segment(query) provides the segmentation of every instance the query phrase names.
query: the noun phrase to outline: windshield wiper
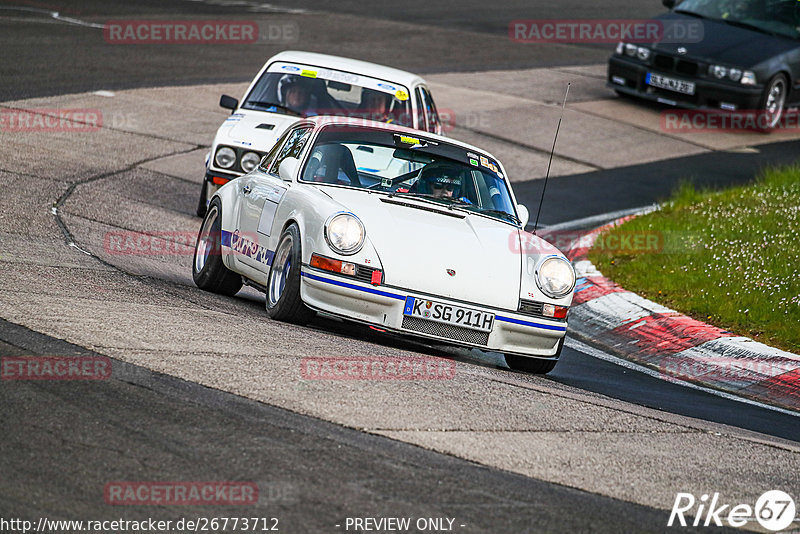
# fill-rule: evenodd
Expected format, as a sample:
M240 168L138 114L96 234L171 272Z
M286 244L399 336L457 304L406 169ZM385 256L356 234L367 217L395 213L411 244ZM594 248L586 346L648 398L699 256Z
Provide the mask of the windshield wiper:
M724 22L731 25L744 28L749 29L763 33L773 36L777 36L777 33L773 32L752 24L736 20L720 19Z
M515 215L501 210L491 209L480 209L479 213L485 213L492 214L508 218L517 224L521 224L521 220Z
M266 101L246 101L245 105L262 107L263 108L268 108L273 107L281 109L297 116L302 117L303 115L302 113L295 110L284 105Z
M679 9L677 9L673 10L674 13L683 14L691 16L698 18L706 19L710 17L708 17L699 13L698 13L691 11Z

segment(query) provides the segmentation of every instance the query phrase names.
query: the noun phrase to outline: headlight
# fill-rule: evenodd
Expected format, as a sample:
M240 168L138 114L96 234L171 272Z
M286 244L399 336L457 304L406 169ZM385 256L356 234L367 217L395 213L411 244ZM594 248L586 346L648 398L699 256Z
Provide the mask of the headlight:
M535 271L536 282L540 290L546 295L552 298L561 298L567 295L573 290L576 281L574 269L568 261L558 256L551 256L544 259L537 267Z
M236 160L236 154L234 150L228 147L222 147L217 150L215 157L215 161L217 165L222 168L228 168L232 167Z
M363 245L365 237L365 230L361 221L354 214L342 212L332 216L325 222L325 239L332 249L341 254L346 255L352 255L359 251Z
M756 77L754 72L750 71L744 71L740 80L740 83L746 85L755 85L757 82Z
M616 48L616 53L619 55L625 55L637 58L642 61L647 61L649 58L651 53L650 49L633 44L621 42L619 42Z
M715 65L711 64L708 69L708 74L719 79L727 78L734 82L738 82L745 85L754 85L756 82L755 74L751 71L744 71L738 68L731 68L720 65Z
M245 172L249 172L253 170L260 162L260 157L258 153L252 152L246 152L242 157L240 163L241 167Z

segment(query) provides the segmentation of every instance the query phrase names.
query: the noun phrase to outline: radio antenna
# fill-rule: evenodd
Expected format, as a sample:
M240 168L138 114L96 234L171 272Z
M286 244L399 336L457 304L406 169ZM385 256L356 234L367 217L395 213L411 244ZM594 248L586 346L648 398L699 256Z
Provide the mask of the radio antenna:
M555 148L559 132L563 117L571 83L572 82L568 82L562 107L550 155L546 175L543 186L542 193L533 231L534 236L538 228L538 224L544 198L553 158Z

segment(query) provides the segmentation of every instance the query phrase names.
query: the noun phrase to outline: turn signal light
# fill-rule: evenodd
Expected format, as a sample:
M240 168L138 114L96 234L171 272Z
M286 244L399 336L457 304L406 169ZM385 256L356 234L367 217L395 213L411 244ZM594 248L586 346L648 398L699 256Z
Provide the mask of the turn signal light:
M313 267L328 271L354 276L356 271L356 267L355 264L351 263L324 257L313 253L310 262L310 266Z
M568 307L549 304L544 304L542 310L542 314L547 317L562 319L566 317L568 309Z

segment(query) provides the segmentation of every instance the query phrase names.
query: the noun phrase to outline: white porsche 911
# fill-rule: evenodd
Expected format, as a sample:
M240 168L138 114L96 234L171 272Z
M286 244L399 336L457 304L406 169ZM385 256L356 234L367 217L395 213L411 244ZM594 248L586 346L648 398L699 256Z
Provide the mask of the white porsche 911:
M204 290L233 295L246 283L266 293L266 310L273 319L304 325L319 311L387 331L504 353L510 367L540 374L552 370L560 354L567 327L566 316L574 293L575 273L569 261L552 246L523 230L529 216L526 207L517 204L501 163L485 151L447 138L378 122L336 117L303 118L292 125L253 171L221 187L212 197L197 240L193 264L193 281Z
M198 217L204 215L210 198L217 189L228 181L252 170L285 130L300 117L328 115L355 117L406 126L438 134L442 134L442 125L429 89L422 78L412 73L372 63L322 54L286 50L270 58L248 87L241 102L228 95L222 95L219 105L233 112L218 129L206 161L206 171L197 208Z

